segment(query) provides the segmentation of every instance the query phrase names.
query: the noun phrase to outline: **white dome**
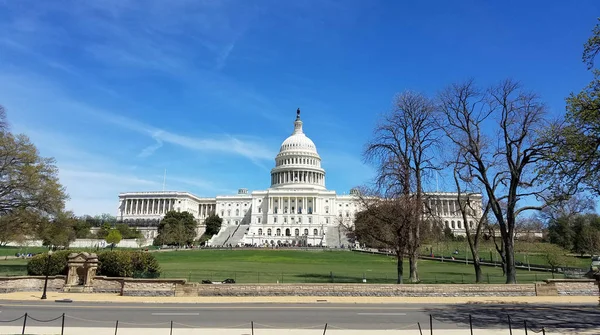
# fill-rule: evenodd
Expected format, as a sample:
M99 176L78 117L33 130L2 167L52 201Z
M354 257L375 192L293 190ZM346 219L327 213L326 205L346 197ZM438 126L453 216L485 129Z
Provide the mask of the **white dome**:
M317 150L314 142L303 133L302 122L298 113L296 119L294 123L294 131L291 136L284 140L280 148L280 153L284 152L297 151L308 151L312 153L317 154Z
M280 152L289 151L309 151L315 153L317 153L316 147L313 141L304 134L300 133L301 134L294 134L288 137L281 145Z
M279 154L275 157L275 166L271 171L271 187L279 189L296 189L301 188L305 189L320 190L325 189L325 172L321 165L321 159L318 153L314 142L303 133L302 124L300 117L300 111L298 108L293 132L281 145Z

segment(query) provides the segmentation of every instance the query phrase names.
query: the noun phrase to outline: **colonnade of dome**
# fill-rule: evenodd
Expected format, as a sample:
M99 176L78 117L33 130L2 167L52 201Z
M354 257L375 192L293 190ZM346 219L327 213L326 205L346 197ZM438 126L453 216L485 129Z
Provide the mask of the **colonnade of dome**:
M300 117L300 110L298 109L293 132L282 144L279 152L275 159L275 167L271 172L271 187L276 188L299 187L307 187L321 189L325 189L325 171L321 167L321 159L312 140L304 134Z

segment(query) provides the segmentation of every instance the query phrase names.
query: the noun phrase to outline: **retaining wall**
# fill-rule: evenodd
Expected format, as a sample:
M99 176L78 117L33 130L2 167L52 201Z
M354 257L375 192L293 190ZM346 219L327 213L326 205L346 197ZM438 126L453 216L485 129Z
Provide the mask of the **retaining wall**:
M383 297L472 297L527 296L556 296L560 295L581 296L598 296L599 292L598 284L593 280L548 280L542 283L528 284L406 284L402 285L386 284L210 284L188 283L183 279L152 279L116 278L97 276L93 282L93 293L110 293L128 296L324 296L360 296ZM20 277L0 277L0 293L27 291L37 292L42 291L45 277L41 276L24 276ZM48 292L61 292L65 284L65 276L51 276L48 282Z
M0 277L0 293L23 292L34 292L43 291L45 280L45 276L17 276L13 277ZM48 276L47 292L58 292L62 290L66 282L66 276Z

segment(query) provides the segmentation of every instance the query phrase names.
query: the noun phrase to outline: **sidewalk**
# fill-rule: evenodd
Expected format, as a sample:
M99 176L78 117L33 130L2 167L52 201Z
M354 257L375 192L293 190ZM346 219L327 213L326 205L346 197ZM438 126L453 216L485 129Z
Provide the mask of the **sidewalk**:
M103 302L126 303L291 303L336 303L359 304L390 304L394 303L409 304L527 304L599 304L599 296L541 296L519 297L359 297L283 296L247 297L225 297L221 296L201 297L143 297L121 296L115 294L63 293L47 292L48 301L70 299L75 302ZM0 294L0 300L19 301L40 301L41 292L17 292Z
M221 329L207 328L178 328L174 327L171 334L170 328L119 328L116 334L114 327L99 328L85 327L73 327L69 328L67 324L64 331L64 335L78 335L82 334L91 335L136 335L140 334L149 335L190 335L194 334L211 335L278 335L282 334L295 335L319 335L324 334L324 325L318 328L304 329L267 329L255 328L253 333L250 328ZM394 334L411 335L420 335L419 329L362 330L327 328L325 335L390 335ZM27 327L26 334L60 334L60 327ZM474 329L473 333L479 335L504 335L508 334L508 329ZM438 329L434 328L433 334L456 335L464 335L469 333L469 329ZM565 329L562 333L554 331L546 331L545 335L572 334L598 334L594 331L570 331ZM8 326L6 327L0 327L0 334L20 334L23 328L16 326ZM513 329L511 334L516 335L526 334L524 329ZM429 329L424 327L423 334L430 334ZM533 333L530 329L529 334Z

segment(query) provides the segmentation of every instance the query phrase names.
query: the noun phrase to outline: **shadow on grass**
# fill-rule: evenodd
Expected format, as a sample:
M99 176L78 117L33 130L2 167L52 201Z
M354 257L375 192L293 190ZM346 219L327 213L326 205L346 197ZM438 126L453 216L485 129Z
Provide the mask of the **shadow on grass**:
M509 305L511 306L495 305L468 304L466 305L455 305L442 308L436 308L426 309L426 312L432 315L435 321L439 322L469 325L469 315L471 315L474 328L508 328L508 316L510 315L512 330L523 331L526 320L529 331L539 332L543 327L547 331L555 330L560 332L568 330L572 334L583 330L600 329L600 308L591 305L581 306L550 306L525 304L521 306Z
M0 263L0 276L16 276L27 275L27 265L25 264L4 264Z

